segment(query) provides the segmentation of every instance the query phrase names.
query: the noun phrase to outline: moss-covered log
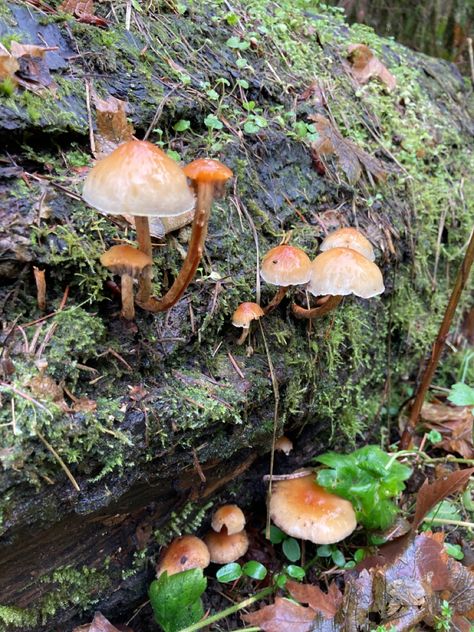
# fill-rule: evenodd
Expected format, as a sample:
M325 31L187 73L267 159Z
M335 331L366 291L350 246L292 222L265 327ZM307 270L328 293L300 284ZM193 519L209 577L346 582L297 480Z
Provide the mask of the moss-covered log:
M473 223L472 135L468 87L451 64L413 53L359 25L346 26L338 11L310 9L307 2L232 2L213 2L152 3L140 13L134 9L129 32L120 9L106 16L108 28L102 29L57 12L46 13L23 3L0 3L0 36L7 49L13 40L59 47L44 58L55 88L38 92L4 84L0 98L0 255L2 331L0 437L0 631L67 629L72 617L88 616L96 605L119 616L145 598L147 561L171 533L198 528L217 482L227 482L257 454L268 453L272 432L274 399L268 359L259 329L251 336L252 354L234 344L239 335L230 323L231 312L243 300L269 301L275 289L258 285L258 258L291 230L291 242L314 254L322 235L338 225L358 225L372 241L388 287L383 297L369 301L346 299L336 312L310 326L292 317L288 299L262 322L281 391L279 426L295 439L297 460L331 447L347 449L357 441L390 442L390 418L406 398L435 333ZM156 118L149 138L187 162L203 154L218 157L237 174L227 198L214 205L203 264L184 298L167 314L150 315L138 310L136 328L121 323L115 287L99 264L100 253L118 238L135 239L127 223L104 218L79 200L85 168L91 164L87 92L124 99L139 138ZM342 135L376 158L388 177L375 183L370 173L350 183L338 161L316 157L310 148L316 134L310 115L323 114ZM349 43L367 43L397 79L397 87L389 93L376 79L360 87L351 76L346 62ZM154 286L157 296L170 285L180 266L188 235L186 227L155 247ZM46 270L47 314L38 311L32 265ZM81 491L74 490L58 460L59 455ZM439 383L458 368L445 362ZM43 370L47 394L33 387ZM225 487L227 498L240 486L238 482ZM200 487L199 466L208 480Z

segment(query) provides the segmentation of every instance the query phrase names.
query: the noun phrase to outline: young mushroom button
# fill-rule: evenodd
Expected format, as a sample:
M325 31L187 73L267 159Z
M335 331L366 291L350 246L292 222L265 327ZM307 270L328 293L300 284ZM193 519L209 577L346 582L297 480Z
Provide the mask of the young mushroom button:
M356 526L356 518L354 510L350 502L327 492L314 481L314 474L302 477L275 482L270 499L270 515L273 522L284 532L292 537L299 538L318 544L330 544L335 543L345 538L353 532Z
M179 215L191 210L194 205L194 195L180 166L155 145L146 141L131 140L122 144L110 154L96 163L87 176L84 184L83 197L86 202L106 214L116 215L129 214L134 216L139 249L151 258L152 250L148 217L152 216L163 217ZM151 294L151 267L141 276L137 297L139 301L146 302Z
M232 535L238 533L244 529L246 522L244 514L236 504L222 505L213 515L211 524L212 528L215 532L221 532L224 527L227 529L227 534Z
M162 554L156 569L158 578L165 571L170 575L195 568L206 568L210 562L210 553L205 543L200 539L195 536L187 535L174 539Z
M223 193L225 182L233 175L230 169L218 161L207 159L200 159L191 163L184 168L184 174L193 181L193 185L196 192L196 208L187 255L179 274L172 286L163 298L159 300L151 296L147 302L136 301L145 309L152 312L165 311L175 305L182 295L193 278L201 258L207 233L208 223L213 199Z
M264 313L267 314L273 310L282 300L290 286L305 284L309 281L311 269L311 261L304 251L299 248L287 244L283 244L270 250L263 258L260 271L261 277L268 283L279 286L280 288L272 300L264 309Z
M264 316L264 312L258 304L251 302L245 302L240 304L234 312L232 318L232 324L236 327L242 328L243 330L241 335L237 342L240 346L246 339L250 330L250 325L253 320L257 320Z
M102 265L107 268L113 273L121 276L122 317L128 320L133 320L135 315L133 292L133 280L138 278L152 265L152 258L141 251L128 245L118 245L112 247L100 256L100 260Z
M233 562L240 558L247 552L249 545L248 537L244 530L232 535L228 534L225 526L221 532L217 533L213 531L208 532L204 539L209 550L211 562L219 564L225 564Z
M322 242L320 247L321 253L331 249L339 247L348 248L354 251L358 252L370 261L375 261L375 255L372 246L365 236L356 229L352 227L346 227L337 230L329 234Z

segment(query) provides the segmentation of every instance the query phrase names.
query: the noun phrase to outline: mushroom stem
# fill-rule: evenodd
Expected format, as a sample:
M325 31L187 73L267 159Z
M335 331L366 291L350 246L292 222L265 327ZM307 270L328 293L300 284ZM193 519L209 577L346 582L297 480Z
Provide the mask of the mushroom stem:
M326 301L323 304L313 308L304 308L296 304L292 304L292 311L294 315L298 318L305 318L309 319L318 318L323 316L327 314L333 310L339 305L342 300L343 296L328 296Z
M154 313L168 310L177 303L193 278L201 258L207 233L208 222L212 203L214 196L214 183L208 182L196 182L197 191L196 210L192 228L192 233L188 248L187 256L179 273L172 286L161 300L154 297L150 297L145 301L137 296L137 303L144 309Z
M250 331L250 327L244 327L241 335L239 338L236 342L237 345L241 345L244 343L248 336Z
M285 287L280 287L277 292L273 298L267 306L263 308L264 314L267 315L273 311L280 303L286 294L289 288L289 286Z
M152 247L148 217L144 216L134 216L137 241L140 250L151 258L152 258ZM146 302L150 298L151 292L152 266L147 266L140 276L137 294L137 301Z
M122 306L122 310L121 314L124 319L129 320L133 320L135 317L135 313L133 291L133 277L128 274L122 274L121 279L121 290Z

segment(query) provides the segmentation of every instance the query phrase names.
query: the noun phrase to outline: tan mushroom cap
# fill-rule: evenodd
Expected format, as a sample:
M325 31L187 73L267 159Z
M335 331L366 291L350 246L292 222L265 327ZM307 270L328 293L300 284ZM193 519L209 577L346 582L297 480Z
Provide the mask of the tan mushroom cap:
M145 267L152 265L152 258L141 251L128 245L117 245L112 247L101 255L100 260L101 264L117 275L127 274L133 277L138 277Z
M222 531L218 533L211 531L206 535L204 539L209 550L211 563L226 564L235 561L241 557L247 552L249 545L248 537L244 530L232 535L228 535L224 526Z
M309 281L311 270L311 261L304 251L299 248L284 244L271 249L263 258L260 272L263 279L268 283L282 287L304 284Z
M186 535L175 539L171 543L164 551L157 566L157 578L165 571L170 575L195 568L206 568L210 562L210 556L209 551L205 543L196 536Z
M311 276L308 289L314 296L325 295L341 296L352 294L364 298L369 298L380 294L385 290L382 274L378 266L357 252L347 248L333 248L322 253L316 257L312 264Z
M372 245L363 234L353 227L346 227L337 230L327 236L321 244L320 249L323 253L324 252L330 249L339 247L348 248L359 253L371 261L375 261L375 256Z
M275 443L275 450L282 451L287 457L293 449L293 444L291 440L287 437L285 436L280 436Z
M220 532L225 527L228 535L236 534L243 530L246 522L244 514L238 506L234 504L220 506L213 515L211 524L213 531Z
M304 477L274 482L270 503L270 515L275 525L290 536L310 541L317 544L330 544L340 541L353 532L357 524L354 510L350 502L337 496L331 494L315 483L314 474Z
M229 168L219 161L213 159L201 158L202 159L197 159L185 166L183 170L187 177L194 181L203 182L224 182L233 176L233 172Z
M191 210L194 205L194 196L187 182L186 176L180 166L155 145L146 141L131 140L124 143L103 159L97 162L87 175L84 185L83 197L86 202L107 215L130 214L136 216L158 216L162 217L178 215Z
M250 325L251 321L260 319L264 314L263 310L258 304L251 302L245 302L240 304L234 312L232 318L232 323L235 327L239 327L247 329Z

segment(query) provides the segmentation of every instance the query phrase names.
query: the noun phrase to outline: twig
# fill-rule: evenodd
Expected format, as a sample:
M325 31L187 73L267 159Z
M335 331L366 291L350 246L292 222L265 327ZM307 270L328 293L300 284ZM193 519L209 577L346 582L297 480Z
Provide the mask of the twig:
M153 130L163 110L165 104L172 94L177 90L178 86L174 86L162 99L157 108L153 118L142 140L147 140L150 134Z
M455 520L451 519L437 518L431 518L427 517L424 521L427 522L439 524L453 525L468 528L474 528L474 523L470 522Z
M314 470L310 469L306 469L288 474L278 475L272 475L272 480L275 481L291 480L305 477L309 475L314 473ZM263 475L263 481L266 482L270 480L270 475Z
M42 270L35 266L34 265L33 270L37 291L37 299L38 309L42 311L46 310L46 290L45 269Z
M415 400L412 407L409 419L402 435L400 443L400 449L405 449L410 446L413 433L419 418L424 399L438 364L451 324L456 309L462 292L468 280L470 272L474 259L474 229L473 231L465 255L458 272L452 293L442 322L440 326L438 334L433 346L432 352L424 373L422 381L418 389Z
M89 79L86 79L85 83L86 99L86 104L88 119L89 133L90 147L92 155L96 157L96 148L94 135L93 128L93 122L91 108L91 101L90 94L91 92Z
M244 214L250 226L254 240L256 252L256 303L260 306L261 294L260 271L260 260L259 245L258 234L254 223L249 213L237 194L237 179L235 179L234 186L234 196L232 200L236 208Z
M80 488L77 482L74 477L65 463L53 447L36 428L36 434L45 446L53 455L58 462L68 478L73 486L76 490L76 491L80 492Z
M232 365L239 376L243 379L245 379L245 376L239 366L237 362L233 356L229 351L227 354Z
M467 38L467 42L469 59L471 74L471 81L474 87L474 60L473 45L472 38Z
M130 31L131 24L132 8L132 4L131 0L127 0L126 6L125 25L125 30Z
M32 397L22 391L19 390L15 387L4 382L0 382L0 387L4 389L9 390L13 392L19 396L25 399L43 410L52 418L54 417L50 410Z

